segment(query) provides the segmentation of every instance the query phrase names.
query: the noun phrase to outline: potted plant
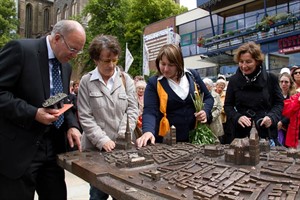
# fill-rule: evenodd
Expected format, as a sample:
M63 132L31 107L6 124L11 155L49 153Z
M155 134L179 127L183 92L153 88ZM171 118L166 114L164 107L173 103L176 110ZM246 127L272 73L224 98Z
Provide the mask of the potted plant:
M261 21L257 26L257 29L262 32L269 32L271 27L271 24L272 26L275 22L274 21L274 16L264 16Z
M198 47L202 47L205 43L205 40L201 35L198 39L197 44Z
M288 15L287 13L278 13L274 18L275 22L279 22L284 21L287 19Z
M287 18L286 20L287 20L289 24L296 24L298 21L298 19L294 14L290 13Z

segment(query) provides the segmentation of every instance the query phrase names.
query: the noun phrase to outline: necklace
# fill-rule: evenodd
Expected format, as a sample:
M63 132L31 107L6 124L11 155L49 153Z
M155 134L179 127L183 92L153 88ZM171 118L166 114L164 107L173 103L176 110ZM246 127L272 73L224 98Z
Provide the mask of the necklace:
M247 83L256 81L257 77L261 74L261 66L260 69L258 73L253 77L251 79L243 73L242 73L245 78L247 82Z

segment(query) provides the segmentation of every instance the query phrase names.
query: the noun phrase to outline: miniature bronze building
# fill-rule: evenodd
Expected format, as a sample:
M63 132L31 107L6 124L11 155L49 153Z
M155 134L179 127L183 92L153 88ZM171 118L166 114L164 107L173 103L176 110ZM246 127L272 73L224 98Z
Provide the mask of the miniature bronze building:
M233 163L237 165L250 165L254 166L258 164L259 163L260 155L260 144L259 140L258 133L254 125L253 126L250 132L250 138L246 137L247 138L235 138L231 144L230 145L230 149L225 152L225 161Z
M52 96L46 100L45 101L42 105L44 108L48 108L59 109L64 107L64 101L63 103L64 99L68 96L64 93L59 93L57 94L53 96Z

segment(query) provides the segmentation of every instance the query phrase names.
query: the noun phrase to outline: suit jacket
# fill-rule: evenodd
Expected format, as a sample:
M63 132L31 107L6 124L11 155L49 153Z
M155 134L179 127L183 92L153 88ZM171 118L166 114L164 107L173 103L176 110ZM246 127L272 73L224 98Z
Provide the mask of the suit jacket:
M0 52L0 144L0 173L11 178L17 178L21 176L29 166L37 151L39 142L47 126L35 121L35 116L38 108L41 107L44 100L50 98L50 82L49 71L48 54L46 42L46 38L36 39L14 40L6 44ZM59 141L57 152L63 152L65 148L65 133L68 127L79 127L74 115L70 110L65 113L65 120L63 125L57 132L55 141ZM68 94L71 71L71 66L68 64L63 64L61 69L64 93Z

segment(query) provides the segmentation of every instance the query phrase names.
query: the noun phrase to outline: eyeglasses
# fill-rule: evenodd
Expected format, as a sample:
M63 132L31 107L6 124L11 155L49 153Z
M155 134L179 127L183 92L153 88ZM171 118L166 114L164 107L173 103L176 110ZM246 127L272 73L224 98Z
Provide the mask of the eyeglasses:
M80 54L84 51L82 50L78 50L70 47L66 41L63 35L61 34L60 33L61 37L69 50L71 52L75 54Z
M300 74L300 71L297 71L293 73L293 75L298 74Z
M290 82L288 81L280 81L281 85L283 83L288 84Z
M106 60L100 59L98 60L106 64L110 64L112 61L113 64L117 64L118 63L118 59L112 60L110 59Z

